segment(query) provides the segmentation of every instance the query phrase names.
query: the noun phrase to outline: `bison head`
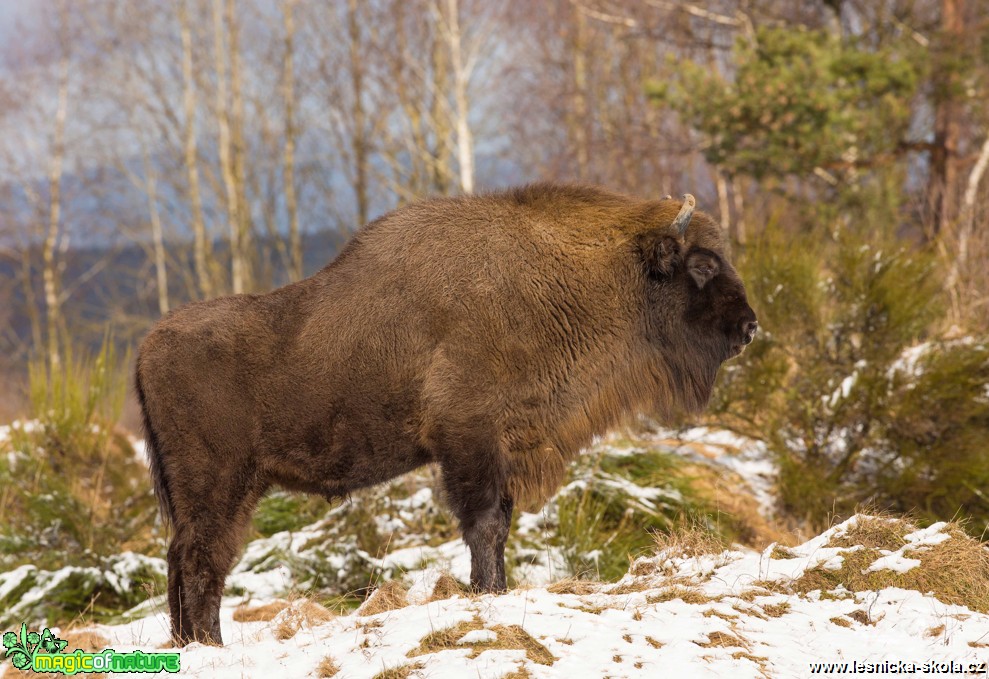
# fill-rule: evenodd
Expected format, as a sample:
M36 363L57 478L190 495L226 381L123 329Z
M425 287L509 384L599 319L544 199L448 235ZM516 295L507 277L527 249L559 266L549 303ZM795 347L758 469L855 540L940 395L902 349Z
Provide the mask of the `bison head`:
M650 308L657 341L667 345L679 345L704 354L717 364L740 354L746 345L752 342L758 325L755 313L748 303L744 286L738 274L722 253L719 226L705 214L698 214L687 237L693 214L694 198L687 194L680 210L668 228L652 235L643 245L642 251L650 286Z

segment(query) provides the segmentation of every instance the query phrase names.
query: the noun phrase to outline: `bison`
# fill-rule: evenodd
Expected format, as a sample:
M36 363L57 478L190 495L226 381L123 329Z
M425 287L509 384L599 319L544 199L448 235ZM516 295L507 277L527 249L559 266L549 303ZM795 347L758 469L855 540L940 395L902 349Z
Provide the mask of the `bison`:
M360 229L335 260L313 276L265 294L243 294L187 304L161 319L142 343L137 360L136 379L154 488L172 536L167 555L169 611L175 643L222 643L218 614L225 578L238 553L257 502L272 485L335 499L433 462L440 468L445 495L471 553L471 586L480 592L505 590L504 549L514 507L537 509L561 485L568 462L596 436L638 412L666 418L699 411L708 403L719 366L751 343L757 324L740 278L725 256L719 227L706 213L693 213L694 199L640 200L593 187L538 184L486 195L431 199L394 210Z

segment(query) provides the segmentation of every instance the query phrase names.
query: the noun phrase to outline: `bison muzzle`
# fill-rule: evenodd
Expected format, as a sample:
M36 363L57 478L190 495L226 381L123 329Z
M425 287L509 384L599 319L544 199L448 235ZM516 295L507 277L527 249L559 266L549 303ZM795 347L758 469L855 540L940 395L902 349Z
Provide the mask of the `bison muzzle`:
M505 590L504 549L514 507L536 509L561 485L568 462L597 435L640 412L664 419L699 411L708 403L719 366L751 342L757 323L739 277L725 256L718 224L694 207L694 199L643 201L591 187L539 184L488 195L428 200L396 210L363 227L333 262L311 277L265 294L237 295L188 304L164 317L143 341L137 361L136 384L144 421L152 480L165 519L174 530L167 555L169 609L175 642L221 643L219 611L225 578L237 555L257 502L272 485L335 499L433 462L439 465L447 502L471 551L471 585L480 592Z

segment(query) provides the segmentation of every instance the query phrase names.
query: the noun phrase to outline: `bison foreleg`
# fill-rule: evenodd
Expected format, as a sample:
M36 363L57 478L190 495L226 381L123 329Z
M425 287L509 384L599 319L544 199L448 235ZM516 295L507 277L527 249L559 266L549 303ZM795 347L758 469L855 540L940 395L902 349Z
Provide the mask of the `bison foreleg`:
M509 498L503 498L499 503L474 516L472 521L462 522L464 539L471 552L471 588L479 592L498 592L505 591L507 587L504 552L506 541L510 531L513 503Z
M498 484L492 484L492 479L477 476L475 467L444 473L449 502L460 523L464 540L471 552L471 586L475 591L484 592L505 591L507 587L504 556L505 545L510 530L513 508L513 502ZM470 481L463 476L475 476Z

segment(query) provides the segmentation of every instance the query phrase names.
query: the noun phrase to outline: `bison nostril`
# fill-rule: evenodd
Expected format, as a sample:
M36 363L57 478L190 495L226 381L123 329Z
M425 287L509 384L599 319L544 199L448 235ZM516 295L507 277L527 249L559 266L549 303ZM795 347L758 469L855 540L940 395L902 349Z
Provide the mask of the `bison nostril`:
M754 336L756 332L759 324L755 321L751 321L744 324L744 333L750 341Z

